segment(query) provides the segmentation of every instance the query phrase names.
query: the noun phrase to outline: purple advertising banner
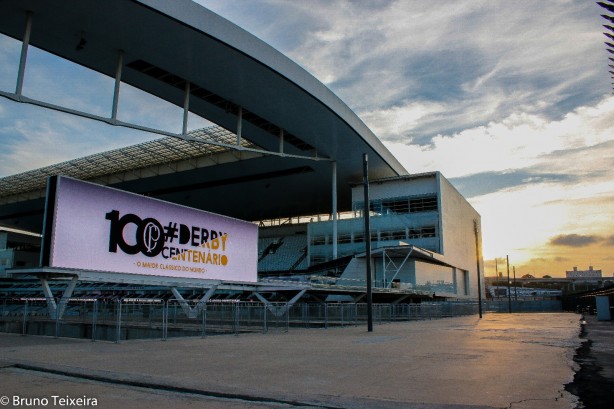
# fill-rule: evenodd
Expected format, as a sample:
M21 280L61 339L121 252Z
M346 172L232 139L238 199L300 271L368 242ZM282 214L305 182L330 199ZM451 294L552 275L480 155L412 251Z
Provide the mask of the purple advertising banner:
M135 274L210 279L229 281L257 282L257 251L258 229L255 224L146 197L61 176L57 181L57 187L49 267L80 269Z

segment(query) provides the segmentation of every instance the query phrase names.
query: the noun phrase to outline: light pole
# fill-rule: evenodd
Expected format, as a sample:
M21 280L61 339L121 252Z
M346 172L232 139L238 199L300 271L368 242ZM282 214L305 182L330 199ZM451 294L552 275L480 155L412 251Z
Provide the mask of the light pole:
M365 234L366 258L366 276L367 298L368 333L373 331L373 319L372 296L372 283L371 260L371 247L370 224L369 187L368 176L368 157L365 152L363 155L363 173L364 195L364 208L363 213L365 229L364 236Z
M481 290L482 292L481 285L480 269L479 244L479 237L478 233L477 220L474 220L474 231L475 235L476 253L477 276L478 290L479 317L482 318L482 297Z
M515 266L513 266L513 272L514 284L515 298L514 296L515 301L518 301L517 294L517 286L516 277Z
M497 299L500 298L499 290L500 282L500 277L498 269L498 260L495 256L495 266L496 287L497 287L495 292Z
M509 261L509 257L510 256L506 255L507 269L507 285L508 301L509 313L513 312L512 311L511 295L510 286L510 278Z

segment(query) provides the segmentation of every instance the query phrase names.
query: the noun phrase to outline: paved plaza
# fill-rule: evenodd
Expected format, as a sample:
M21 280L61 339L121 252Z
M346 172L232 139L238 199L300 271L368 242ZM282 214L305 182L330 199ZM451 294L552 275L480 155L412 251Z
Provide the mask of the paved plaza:
M365 326L322 329L292 329L287 333L229 335L161 340L126 341L119 344L86 340L0 334L0 396L8 398L6 407L15 407L16 398L48 399L46 407L59 407L60 397L73 404L80 398L81 407L91 407L94 399L99 408L285 408L306 407L366 409L407 408L427 409L440 408L574 408L578 398L565 391L565 384L572 382L577 364L572 360L581 342L581 315L568 313L526 314L486 314L482 320L476 316L376 325L373 333L368 333Z

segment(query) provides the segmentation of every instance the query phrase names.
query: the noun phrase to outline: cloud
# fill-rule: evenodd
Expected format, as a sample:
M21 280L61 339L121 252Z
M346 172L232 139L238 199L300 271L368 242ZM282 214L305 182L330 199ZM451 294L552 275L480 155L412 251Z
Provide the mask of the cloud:
M156 138L155 135L129 129L111 126L106 124L29 105L9 102L0 106L6 110L5 118L17 118L7 122L3 121L0 128L0 139L3 143L0 153L0 177L15 174L99 152L133 144Z
M569 234L563 234L552 238L550 241L551 245L559 246L576 247L585 247L599 242L603 239L601 237L589 235Z
M355 110L366 118L367 125L378 124L374 114L383 109L431 103L441 104L444 108L438 114L425 117L410 128L415 140L423 143L440 133L448 134L491 121L500 121L518 111L541 112L549 119L558 118L578 105L595 102L608 88L607 79L599 68L603 64L600 25L595 23L594 4L577 2L536 2L528 0L506 3L483 0L459 0L452 4L448 1L404 1L382 2L365 7L361 2L291 2L265 1L251 7L257 15L233 11L216 1L201 1L207 6L213 7L247 28L267 12L275 10L285 18L271 22L265 30L256 31L265 41L279 45L281 51L292 57L325 83ZM288 31L286 18L294 24ZM285 40L289 33L292 41Z
M553 260L558 263L567 262L571 261L571 259L567 257L559 257L561 256L553 258L555 259Z
M411 129L415 128L419 123L428 118L438 114L445 110L445 106L441 104L432 102L414 103L410 102L402 105L379 109L369 112L364 113L361 117L365 122L370 123L371 127L377 134L381 138L388 141L399 140L404 141L400 143L409 143L412 139Z
M481 215L482 220L483 252L485 258L501 257L507 255L517 264L525 265L532 258L544 258L551 261L540 266L534 265L540 271L546 271L551 274L559 274L569 268L568 264L556 259L556 257L569 257L569 246L553 245L550 240L561 234L574 234L599 238L594 244L582 248L582 253L574 253L574 264L595 264L611 253L611 249L602 239L610 236L614 230L614 222L611 217L614 212L614 182L605 180L598 183L584 183L580 180L570 182L565 179L554 181L534 181L504 188L470 198L470 202Z
M438 169L449 178L464 178L463 183L470 184L472 175L477 183L482 183L480 175L505 175L506 184L514 174L518 182L524 181L529 177L540 179L561 178L573 182L582 177L598 180L614 179L614 171L609 160L614 150L614 97L608 95L594 105L578 107L557 120L548 120L545 116L518 112L498 122L493 121L485 125L467 129L453 135L439 135L433 138L429 144L421 146L400 141L384 142L411 173ZM396 113L392 111L383 116L381 128L375 130L388 134L395 128L391 125L386 125L386 120L394 118ZM425 115L435 110L433 103L430 112L425 106L415 110ZM410 142L411 130L406 130Z
M303 65L320 80L326 83L354 109L362 113L399 105L432 101L447 101L446 113L419 124L415 128L419 138L433 136L440 132L451 133L485 122L504 118L517 109L533 111L547 110L549 118L555 118L576 106L597 100L609 87L607 79L599 68L603 65L602 40L594 4L587 2L537 2L530 0L510 2L494 2L487 0L459 0L452 3L446 0L426 2L415 0L366 2L326 1L295 2L279 1L242 1L230 3L217 0L198 0L204 5L257 35Z
M540 184L561 183L563 184L579 180L577 176L571 175L548 173L531 172L530 168L525 170L520 170L496 172L485 172L463 177L449 179L452 183L465 198L470 198L496 192L510 188L530 184Z
M550 263L554 260L550 259L549 259L542 257L534 257L534 258L529 259L527 264L534 265L542 265Z
M200 3L257 35L302 65L341 97L383 140L431 146L434 138L460 134L466 129L476 129L490 123L502 123L522 111L546 123L559 119L579 105L591 105L610 89L604 65L601 28L592 2L537 2L530 0L510 2L494 2L487 0L459 0L452 3L446 0L427 2L416 0L365 2L328 1L292 2L273 0L226 2L218 0L196 0Z
M110 116L112 98L114 87L114 79L51 54L35 47L31 46L28 52L27 68L24 76L23 95L38 100L103 116Z
M16 83L17 73L17 69L19 62L19 58L21 43L0 33L0 90L14 92Z

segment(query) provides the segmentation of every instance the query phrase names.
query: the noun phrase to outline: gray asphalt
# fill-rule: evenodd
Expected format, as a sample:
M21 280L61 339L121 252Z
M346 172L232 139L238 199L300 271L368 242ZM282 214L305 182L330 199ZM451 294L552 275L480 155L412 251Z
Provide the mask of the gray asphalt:
M25 407L28 401L17 402L19 398L47 399L47 404L39 407L61 407L57 403L61 396L68 401L82 397L84 404L71 407L91 407L94 399L99 408L289 408L304 407L368 409L410 408L423 409L500 408L575 408L579 399L564 389L580 366L573 359L580 344L581 316L568 313L528 314L487 314L480 320L477 316L377 325L371 334L363 327L352 327L321 329L291 329L289 333L231 335L161 340L127 341L119 344L82 340L0 334L0 404L5 396L8 400L6 407Z

